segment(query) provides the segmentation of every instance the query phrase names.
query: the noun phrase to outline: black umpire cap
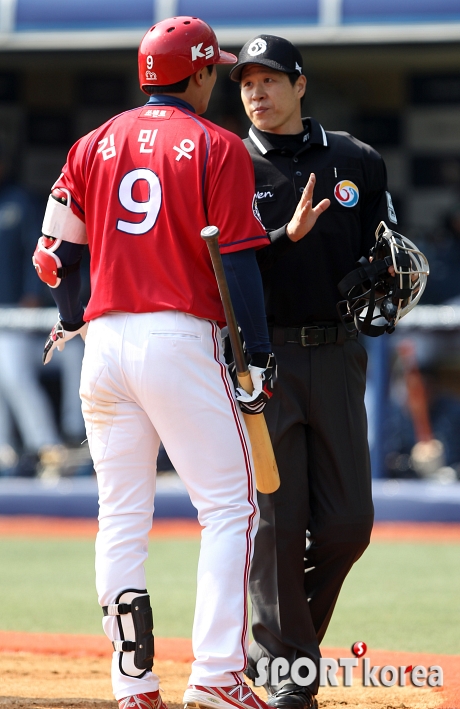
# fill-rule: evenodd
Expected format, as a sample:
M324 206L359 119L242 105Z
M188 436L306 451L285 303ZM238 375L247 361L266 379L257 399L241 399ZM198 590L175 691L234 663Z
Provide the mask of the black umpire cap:
M239 54L238 61L232 68L230 72L230 78L237 83L241 80L241 74L245 65L252 64L260 64L276 70L290 74L302 74L303 63L301 53L292 43L285 39L277 36L262 34L249 41L244 45Z

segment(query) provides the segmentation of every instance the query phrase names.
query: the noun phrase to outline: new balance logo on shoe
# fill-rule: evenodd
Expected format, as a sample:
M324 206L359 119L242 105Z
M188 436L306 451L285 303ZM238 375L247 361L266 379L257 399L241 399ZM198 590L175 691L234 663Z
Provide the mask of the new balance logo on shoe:
M239 701L243 703L251 698L252 692L250 688L245 684L235 685L228 693L230 697L231 696Z
M255 694L249 686L244 683L227 687L208 687L195 685L188 687L184 694L184 709L268 709L267 704Z

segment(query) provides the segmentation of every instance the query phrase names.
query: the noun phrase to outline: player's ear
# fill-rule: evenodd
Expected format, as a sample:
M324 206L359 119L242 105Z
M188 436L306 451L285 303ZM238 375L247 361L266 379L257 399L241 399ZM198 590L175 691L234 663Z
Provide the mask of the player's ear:
M306 90L307 80L305 76L304 75L300 75L295 85L297 89L298 93L298 98L302 98L305 94Z
M200 69L192 75L191 80L194 80L195 82L198 86L202 86L204 82L204 70Z

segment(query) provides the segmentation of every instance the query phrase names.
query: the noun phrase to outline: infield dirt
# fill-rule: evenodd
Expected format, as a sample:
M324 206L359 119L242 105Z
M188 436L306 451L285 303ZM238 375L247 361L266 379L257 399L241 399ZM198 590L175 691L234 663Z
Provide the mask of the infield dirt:
M74 707L81 709L117 709L118 705L113 699L110 681L110 659L87 657L74 658L26 653L2 653L0 657L1 672L0 707L10 707L14 709L66 709ZM348 688L325 688L320 691L319 700L320 708L335 709L346 709L351 706L357 709L417 709L458 708L459 704L449 702L448 697L434 690L409 687L399 688L367 688L358 685ZM160 676L162 693L169 709L182 709L182 698L190 670L190 664L165 660L156 662L156 670ZM257 689L260 696L265 697L264 689Z

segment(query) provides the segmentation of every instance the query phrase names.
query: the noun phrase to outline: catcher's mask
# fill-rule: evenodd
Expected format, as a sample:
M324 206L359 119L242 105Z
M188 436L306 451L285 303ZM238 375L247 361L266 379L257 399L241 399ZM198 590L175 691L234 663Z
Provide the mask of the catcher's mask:
M376 231L376 244L370 249L369 260L363 257L358 260L358 267L340 281L338 288L344 299L337 304L338 313L345 327L350 332L356 330L370 336L378 336L386 332L392 333L398 321L418 303L426 286L426 281L429 274L429 265L426 258L409 239L393 231L382 220ZM391 266L394 270L394 276L388 271Z

